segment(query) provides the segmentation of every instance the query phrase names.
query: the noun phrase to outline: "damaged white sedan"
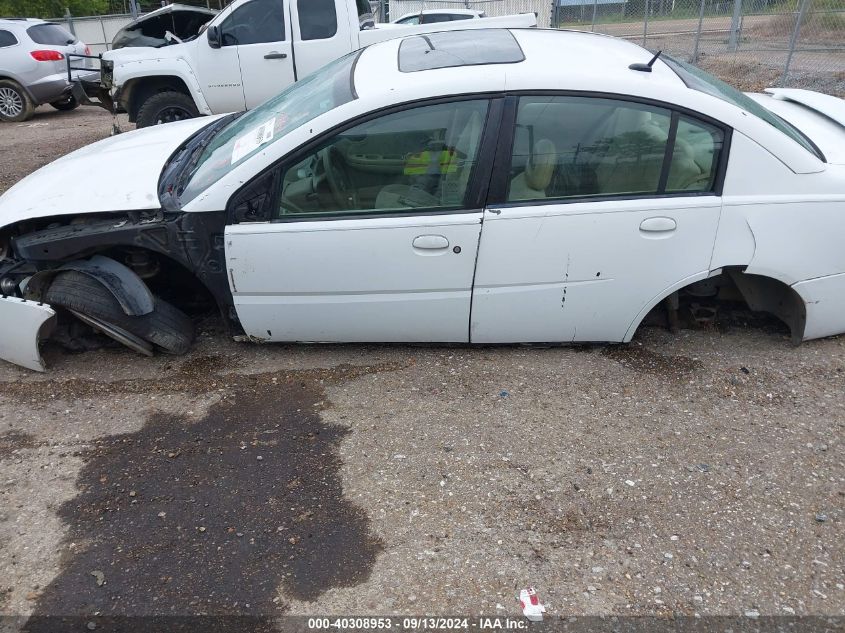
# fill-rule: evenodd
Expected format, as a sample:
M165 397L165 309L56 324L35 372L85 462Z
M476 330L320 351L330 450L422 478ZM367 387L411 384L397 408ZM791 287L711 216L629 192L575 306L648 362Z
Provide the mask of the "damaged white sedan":
M458 342L466 343L628 341L650 310L666 310L670 323L680 307L743 299L750 309L774 314L787 324L795 342L845 332L845 100L801 90L772 90L766 95L744 95L693 67L608 36L574 32L494 29L417 35L376 45L335 61L249 113L196 119L123 134L73 152L21 181L0 198L0 357L36 370L43 368L37 344L58 317L84 322L143 353L187 351L193 338L190 314L205 302L218 308L231 333L259 341ZM561 63L548 65L550 51Z

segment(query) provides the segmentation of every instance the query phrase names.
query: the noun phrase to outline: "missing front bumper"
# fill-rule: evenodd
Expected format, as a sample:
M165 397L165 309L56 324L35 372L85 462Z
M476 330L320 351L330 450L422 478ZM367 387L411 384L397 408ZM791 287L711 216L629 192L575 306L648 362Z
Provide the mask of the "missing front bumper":
M39 345L40 340L49 336L55 326L56 312L48 305L13 297L0 297L0 359L37 371L46 371L46 366L40 354Z

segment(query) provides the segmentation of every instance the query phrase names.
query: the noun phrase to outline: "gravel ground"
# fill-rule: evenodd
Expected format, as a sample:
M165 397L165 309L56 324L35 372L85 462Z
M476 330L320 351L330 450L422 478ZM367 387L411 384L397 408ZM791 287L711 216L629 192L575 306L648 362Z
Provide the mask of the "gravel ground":
M551 615L845 615L845 392L845 338L833 338L791 347L781 328L731 328L672 333L643 327L631 345L578 347L264 346L233 343L211 322L187 357L139 357L119 347L71 355L49 345L44 354L52 370L43 376L0 362L0 612L10 615L293 614L519 614L518 589L533 583ZM30 123L0 127L4 185L73 148L109 133L111 116L83 108L69 115L45 111ZM58 630L31 620L27 630Z

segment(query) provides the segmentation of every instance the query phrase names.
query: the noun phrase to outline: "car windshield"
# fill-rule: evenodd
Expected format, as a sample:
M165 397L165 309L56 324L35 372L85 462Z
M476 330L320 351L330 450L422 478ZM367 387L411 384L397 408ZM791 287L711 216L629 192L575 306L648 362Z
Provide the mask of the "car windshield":
M277 141L291 131L322 114L356 98L353 81L354 63L361 51L356 51L329 64L293 84L278 95L240 117L220 130L198 158L178 195L180 204L187 203L250 157Z
M802 132L761 105L754 100L735 88L700 69L692 65L670 57L664 54L661 58L667 63L685 84L689 88L701 91L730 103L763 120L782 132L819 158L823 160L818 149Z

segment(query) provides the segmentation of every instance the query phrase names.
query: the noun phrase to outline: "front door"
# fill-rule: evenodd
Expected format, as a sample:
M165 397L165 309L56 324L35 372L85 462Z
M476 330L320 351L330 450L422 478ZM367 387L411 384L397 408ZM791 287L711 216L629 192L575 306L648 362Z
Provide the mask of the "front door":
M236 9L232 14L233 36L236 42L246 108L251 109L277 94L295 81L293 51L291 41L288 17L282 0L252 0Z
M472 308L471 342L621 341L629 339L642 313L670 291L708 275L721 204L717 183L724 131L715 126L661 107L607 98L526 96L519 99L511 149L495 173L503 175L497 201L485 213Z
M332 135L315 148L293 158L245 188L230 202L231 223L226 230L226 257L237 314L248 335L269 341L467 341L473 276L481 227L480 190L491 165L478 158L489 153L480 151L489 104L487 100L464 100L417 107L385 114ZM270 210L254 214L269 202Z
M232 12L242 5L234 4L224 9L221 13L222 19L216 19L214 23L219 24L221 39L221 46L215 49L209 44L207 32L203 31L197 38L182 45L189 48L190 57L195 65L202 92L211 111L216 114L243 110L245 106L240 65L233 29Z

